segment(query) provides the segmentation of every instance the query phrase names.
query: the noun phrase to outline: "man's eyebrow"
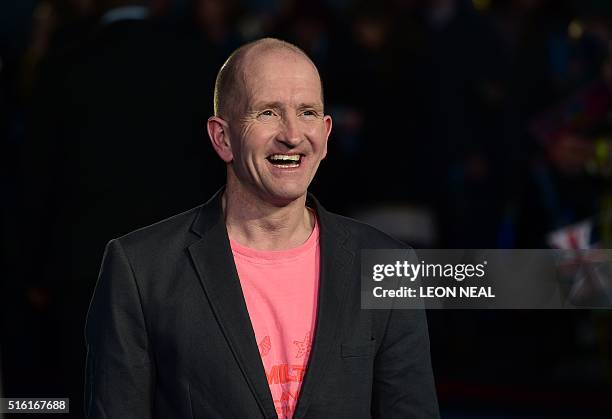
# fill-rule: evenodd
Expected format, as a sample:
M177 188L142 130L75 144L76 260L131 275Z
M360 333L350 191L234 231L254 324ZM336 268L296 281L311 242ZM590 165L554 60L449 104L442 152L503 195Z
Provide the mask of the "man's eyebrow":
M255 103L252 107L252 109L258 110L259 109L265 109L270 108L275 109L279 109L283 107L283 103L276 101L272 101L274 102L261 102Z
M252 106L252 110L269 109L280 109L285 106L282 102L274 101L271 102L260 102L256 103ZM297 107L297 109L306 109L310 108L319 111L323 111L323 105L319 103L307 103L303 102L305 103L300 103Z
M313 109L318 111L322 111L323 109L323 105L319 103L301 103L300 105L299 103L298 109Z

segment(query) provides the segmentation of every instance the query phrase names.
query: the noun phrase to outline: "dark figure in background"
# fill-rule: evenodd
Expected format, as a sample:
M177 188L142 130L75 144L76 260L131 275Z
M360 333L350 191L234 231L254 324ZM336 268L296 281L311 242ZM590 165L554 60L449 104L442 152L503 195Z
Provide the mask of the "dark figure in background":
M98 3L101 19L92 34L77 47L53 58L41 70L40 81L34 92L34 109L24 150L24 225L28 230L22 237L23 254L16 293L20 299L27 293L42 314L31 324L9 330L5 356L5 393L71 397L71 411L81 417L84 362L85 353L82 338L86 310L105 244L111 238L193 206L222 185L218 162L202 140L202 121L210 112L202 98L212 96L213 69L218 67L209 50L187 39L177 37L157 25L146 2L110 1ZM40 342L32 341L38 332L45 336ZM25 346L33 353L21 351Z
M427 199L433 202L439 215L441 236L439 245L448 248L496 247L501 208L500 164L504 159L506 147L500 134L503 130L507 59L501 38L494 27L474 9L473 2L465 0L430 0L420 12L424 43L423 66L421 70L427 88L422 98L426 108L424 132L431 138L418 139L424 143L416 150L422 161L417 162L423 177L430 180ZM436 162L428 167L423 162Z
M609 137L610 127L606 109L596 110L603 97L610 97L605 74L608 59L612 10L607 2L585 1L571 7L571 2L543 1L526 22L521 39L521 54L517 55L513 121L512 126L521 130L515 134L521 147L521 175L516 178L517 211L516 218L517 231L516 246L525 248L550 247L549 234L596 215L603 210L601 199L605 189L605 183L600 175L587 170L588 166L596 161L595 154L597 139ZM571 120L584 122L572 126Z
M240 14L240 9L236 0L192 0L192 15L191 28L196 31L201 42L208 44L215 49L221 61L242 44L242 37L237 30L237 19Z

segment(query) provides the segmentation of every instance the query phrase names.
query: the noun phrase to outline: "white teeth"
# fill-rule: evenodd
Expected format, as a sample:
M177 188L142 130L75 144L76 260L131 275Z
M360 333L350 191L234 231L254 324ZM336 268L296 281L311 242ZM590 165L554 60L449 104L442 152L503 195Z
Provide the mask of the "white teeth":
M274 160L293 161L299 162L301 156L299 155L288 155L278 154L274 154L269 157L269 159Z
M300 166L298 163L293 163L291 164L273 164L273 166L281 168L296 168Z

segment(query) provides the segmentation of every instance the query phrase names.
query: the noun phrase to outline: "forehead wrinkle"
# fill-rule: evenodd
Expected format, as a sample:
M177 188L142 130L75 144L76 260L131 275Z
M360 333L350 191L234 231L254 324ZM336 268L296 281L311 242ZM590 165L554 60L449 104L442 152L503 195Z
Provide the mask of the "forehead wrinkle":
M293 44L275 38L264 38L244 45L233 52L224 63L218 73L215 81L214 102L214 115L231 119L239 110L237 104L244 108L250 92L246 91L247 79L246 62L252 60L253 54L257 58L274 52L288 57L295 62L301 58L307 61L313 70L319 86L321 104L324 104L324 92L322 80L315 64L305 52Z
M277 101L273 101L259 100L261 101L254 102L250 107L254 109L272 108L274 109L278 108L279 109L284 107L284 103Z
M300 109L308 108L321 109L323 108L323 106L321 102L302 102L298 104L297 108Z
M251 97L254 93L252 88L249 87L249 75L252 71L256 76L263 77L252 69L262 65L263 60L269 59L275 55L291 59L294 63L307 62L313 72L313 75L316 79L319 90L319 98L322 107L324 106L323 93L323 88L321 78L317 68L308 56L293 50L279 46L269 46L265 45L256 45L246 51L242 56L238 64L239 66L240 81L242 82L244 96L248 98L248 102L251 102ZM263 49L259 54L255 54L259 49Z
M249 99L246 105L247 111L258 110L266 108L281 109L290 109L299 110L307 108L311 108L323 112L324 106L319 96L312 98L308 92L305 95L302 91L310 89L300 89L301 91L294 91L289 98L277 99L272 92L266 97L265 92L267 92L266 87L255 90L250 90Z

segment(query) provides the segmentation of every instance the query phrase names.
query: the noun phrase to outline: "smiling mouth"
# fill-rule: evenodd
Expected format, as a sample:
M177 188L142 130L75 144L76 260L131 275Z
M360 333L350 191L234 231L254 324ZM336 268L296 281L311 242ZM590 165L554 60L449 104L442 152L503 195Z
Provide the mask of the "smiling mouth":
M302 159L302 155L296 154L287 155L285 154L274 154L267 157L266 159L273 165L280 168L295 168L299 167Z

